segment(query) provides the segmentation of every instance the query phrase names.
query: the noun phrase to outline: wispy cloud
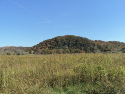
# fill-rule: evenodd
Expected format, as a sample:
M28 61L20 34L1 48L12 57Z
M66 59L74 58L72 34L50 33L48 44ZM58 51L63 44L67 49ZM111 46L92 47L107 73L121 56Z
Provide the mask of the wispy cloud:
M33 12L32 11L28 9L14 1L10 0L9 1L21 8L29 12Z
M53 23L51 21L46 18L43 19L46 20L47 23Z
M65 13L60 16L59 17L60 20L64 18L71 13L69 12L67 12Z
M45 20L37 23L35 24L47 23L53 23L51 21L46 18L42 18Z

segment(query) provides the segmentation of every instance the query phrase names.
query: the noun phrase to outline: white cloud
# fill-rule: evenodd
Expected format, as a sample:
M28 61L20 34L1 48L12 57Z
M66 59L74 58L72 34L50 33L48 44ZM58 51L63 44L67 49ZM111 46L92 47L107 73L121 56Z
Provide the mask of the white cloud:
M45 19L47 23L53 23L51 21L46 18L43 19Z
M32 11L28 9L14 1L10 0L9 1L21 8L27 11L32 12Z
M65 13L60 16L59 15L60 20L64 18L68 15L69 15L70 12L67 12Z
M51 21L46 18L42 18L45 20L37 23L35 24L47 23L53 23Z

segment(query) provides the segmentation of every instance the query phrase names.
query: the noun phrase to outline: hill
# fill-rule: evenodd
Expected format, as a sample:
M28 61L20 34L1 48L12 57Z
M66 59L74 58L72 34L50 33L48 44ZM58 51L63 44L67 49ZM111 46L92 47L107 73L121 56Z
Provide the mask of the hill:
M27 54L29 53L24 51L29 48L27 47L20 47L10 46L6 46L4 47L0 47L0 54L4 55L2 54L13 55L20 55Z
M25 50L28 52L34 54L50 54L55 53L59 54L68 53L95 53L110 52L114 52L123 51L125 47L125 43L116 41L109 41L107 42L99 40L91 40L87 38L78 36L70 35L64 35L66 36L61 36L55 37L51 39L49 39L39 43L40 44L34 45L34 46L27 49Z

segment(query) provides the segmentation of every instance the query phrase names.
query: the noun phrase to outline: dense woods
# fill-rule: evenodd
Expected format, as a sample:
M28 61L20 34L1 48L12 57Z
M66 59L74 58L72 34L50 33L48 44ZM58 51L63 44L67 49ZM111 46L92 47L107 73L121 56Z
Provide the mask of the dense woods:
M123 50L125 47L125 43L116 41L112 41L104 42L106 41L96 40L94 41L87 38L82 37L78 36L70 35L66 35L64 36L60 36L50 39L44 41L26 50L28 52L34 54L50 54L55 53L59 54L68 53L99 53L110 52L114 53L119 51L123 51Z

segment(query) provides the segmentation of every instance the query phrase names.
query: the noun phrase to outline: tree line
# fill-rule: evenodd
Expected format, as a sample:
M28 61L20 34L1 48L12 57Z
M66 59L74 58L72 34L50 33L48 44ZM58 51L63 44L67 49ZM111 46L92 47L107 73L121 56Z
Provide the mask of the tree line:
M39 44L36 45L25 50L26 51L30 53L31 54L52 54L57 53L55 54L76 53L99 53L110 52L114 52L123 51L123 50L125 47L125 43L116 41L112 41L104 42L106 41L96 40L94 41L87 38L78 36L70 35L66 35L64 36L60 36L50 39L44 41L39 43Z

